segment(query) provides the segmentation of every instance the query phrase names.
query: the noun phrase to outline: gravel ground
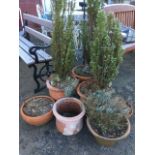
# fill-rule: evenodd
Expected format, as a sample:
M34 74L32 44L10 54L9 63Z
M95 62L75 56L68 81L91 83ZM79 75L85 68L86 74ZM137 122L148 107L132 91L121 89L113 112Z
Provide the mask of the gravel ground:
M20 130L19 145L19 149L20 155L62 155L60 154L67 155L135 155L135 115L133 115L130 120L132 125L131 132L128 138L124 140L109 148L102 146L98 145L95 141L93 137L89 132L85 124L81 132L74 136L67 137L60 134L57 130L55 126L55 119L53 118L48 124L38 127L31 126L27 124L22 120L19 115L19 126ZM124 61L121 65L119 74L117 78L113 82L113 86L118 93L120 94L134 106L135 104L135 53L133 52L125 56ZM35 88L35 84L32 78L32 69L28 68L20 59L19 65L20 63L20 83L19 81L20 87L19 86L20 91L19 98L20 104L24 98L30 96L34 96L33 89ZM35 95L45 94L43 95L48 95L48 90L46 89Z

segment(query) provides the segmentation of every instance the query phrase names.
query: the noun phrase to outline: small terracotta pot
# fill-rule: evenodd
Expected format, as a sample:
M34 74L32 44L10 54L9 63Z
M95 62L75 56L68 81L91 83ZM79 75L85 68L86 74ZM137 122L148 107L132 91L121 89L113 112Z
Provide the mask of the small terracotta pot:
M77 90L77 93L80 97L80 99L83 103L86 99L86 95L81 92L80 89L83 87L85 87L93 83L96 83L96 81L92 79L90 80L84 81L79 84L76 90Z
M47 96L35 96L30 98L29 98L24 101L23 102L20 108L20 113L23 120L27 123L31 125L38 126L42 125L50 121L51 120L53 115L52 109L52 107L50 111L42 115L38 116L30 116L24 113L23 108L30 100L38 98L42 98L46 100L50 100L51 102L55 102L51 97Z
M76 73L76 69L79 67L83 66L85 65L79 65L75 67L72 69L72 76L75 78L79 79L80 83L81 81L85 81L91 79L93 78L90 76L83 76L79 75Z
M131 125L129 119L127 119L128 125L128 127L125 133L123 133L125 134L119 137L114 138L110 138L104 137L95 132L91 126L88 118L87 117L86 122L87 126L92 135L94 136L96 141L98 144L106 146L106 147L110 147L117 142L126 138L127 138L130 133L131 127Z
M49 93L51 97L55 100L57 100L64 97L65 95L64 94L64 90L62 89L57 88L52 86L49 81L50 80L46 80L46 84L48 89L49 89Z
M60 132L64 135L68 136L77 134L82 129L83 125L83 117L85 114L85 108L82 102L79 100L75 98L71 97L67 97L65 98L60 99L54 104L53 109L53 113L56 118L56 126L59 132Z

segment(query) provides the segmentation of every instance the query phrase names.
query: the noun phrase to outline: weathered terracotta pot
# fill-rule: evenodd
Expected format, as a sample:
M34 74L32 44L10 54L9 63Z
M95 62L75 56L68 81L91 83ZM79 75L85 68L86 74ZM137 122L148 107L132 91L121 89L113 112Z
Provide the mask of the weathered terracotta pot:
M53 113L56 118L56 126L59 132L60 132L64 135L68 136L77 134L82 129L83 125L83 117L85 114L85 108L82 102L79 100L75 98L71 97L67 97L65 98L64 98L57 100L53 107Z
M75 67L72 69L72 76L75 78L79 79L80 82L85 81L93 78L90 76L82 76L77 74L75 70L79 67L83 66L85 65L79 65Z
M119 137L114 138L110 138L104 137L95 132L91 126L88 118L87 117L86 122L87 126L89 130L94 137L97 143L101 145L103 145L107 147L109 147L116 143L117 142L126 138L127 138L130 133L131 127L131 125L129 119L127 119L128 125L128 127L125 133L123 133L125 134Z
M80 83L77 88L76 90L78 95L80 96L80 99L83 103L86 99L86 95L82 93L80 89L83 87L85 87L93 83L96 83L96 81L92 79L91 80L87 80Z
M51 97L55 100L57 100L64 97L64 90L62 89L57 88L52 86L49 81L50 80L46 80L46 84L48 89L49 89L49 93Z
M40 98L51 101L51 102L55 102L54 101L51 97L47 96L35 96L30 98L29 98L24 101L23 102L20 108L20 113L23 120L27 123L31 125L38 126L42 125L50 121L51 120L53 115L52 109L52 107L50 111L42 115L33 117L28 115L24 113L23 108L29 101L33 99Z
M129 104L128 102L126 103L130 109L130 111L128 115L128 119L129 118L133 115L134 112L132 104Z

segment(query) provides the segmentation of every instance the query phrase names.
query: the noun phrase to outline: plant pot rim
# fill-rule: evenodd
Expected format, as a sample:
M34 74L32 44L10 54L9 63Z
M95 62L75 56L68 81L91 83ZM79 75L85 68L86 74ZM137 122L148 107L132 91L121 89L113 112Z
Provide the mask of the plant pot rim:
M75 78L84 79L82 80L87 80L92 79L92 76L86 76L78 75L75 70L79 67L85 66L87 65L78 65L74 67L71 72L72 72L72 74Z
M95 132L91 126L89 120L88 116L86 119L87 128L88 127L90 131L94 136L104 140L112 141L116 141L121 140L127 137L130 133L131 128L131 124L128 118L126 118L126 119L128 123L127 122L128 126L128 127L126 131L122 136L114 138L110 138L102 136Z
M63 98L62 98L56 101L53 107L53 112L54 116L58 119L60 119L64 121L71 121L75 120L75 121L80 119L81 118L85 115L85 109L84 105L80 100L73 97L65 97ZM67 101L65 100L71 101L78 104L80 106L81 110L81 112L77 115L73 117L67 117L60 115L57 111L57 105L63 103L65 101Z
M126 103L127 105L131 110L128 116L129 119L133 114L134 112L132 103L131 105L130 102L127 101Z
M51 85L49 79L47 79L46 82L47 88L51 90L57 91L61 92L60 91L64 92L64 90L62 89L57 88Z
M41 96L36 96L30 97L26 99L23 101L21 106L20 109L21 116L28 117L26 118L33 119L31 118L36 119L38 119L50 114L52 114L52 107L50 111L44 114L37 116L32 116L28 115L23 112L23 107L32 99L39 98L43 98L51 100L54 102L55 102L50 96L40 95Z
M85 99L86 99L86 95L80 92L82 91L80 90L82 86L83 88L83 86L88 84L89 86L90 83L97 82L96 80L92 79L89 80L83 81L78 85L77 90L77 94L81 97Z

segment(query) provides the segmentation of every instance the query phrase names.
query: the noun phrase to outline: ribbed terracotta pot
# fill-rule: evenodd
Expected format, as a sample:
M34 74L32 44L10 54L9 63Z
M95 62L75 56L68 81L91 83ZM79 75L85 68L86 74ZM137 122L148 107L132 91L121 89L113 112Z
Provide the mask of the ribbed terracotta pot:
M83 117L85 114L85 108L82 102L79 100L75 98L71 97L67 97L65 98L64 98L57 100L53 107L53 113L56 118L56 126L59 132L60 132L64 135L69 136L77 134L82 129L83 125Z
M90 76L82 76L77 74L75 70L79 67L83 66L85 65L79 65L75 67L72 69L72 76L75 78L79 79L80 82L85 81L93 78Z
M49 80L46 80L46 84L49 91L50 96L55 100L57 100L64 97L65 95L64 96L64 91L65 90L54 87L51 85Z
M127 119L128 125L128 127L125 133L123 133L125 134L119 137L114 138L110 138L104 137L95 132L93 128L91 126L88 118L87 117L86 122L87 126L89 130L94 137L97 143L101 145L103 145L107 147L110 147L119 141L124 139L127 138L130 133L131 127L131 125L129 119Z
M80 83L77 88L76 90L78 95L80 96L80 99L83 103L86 99L86 95L82 93L80 89L83 87L85 87L93 83L96 83L96 81L92 79L91 80L87 80Z
M23 120L27 123L31 125L38 126L45 124L51 120L53 115L52 109L52 107L50 111L42 115L33 117L34 116L30 116L24 113L23 108L25 105L29 103L29 101L31 101L33 99L40 98L51 101L51 103L54 103L55 102L51 97L47 96L36 96L29 98L24 101L23 102L20 108L20 113Z

